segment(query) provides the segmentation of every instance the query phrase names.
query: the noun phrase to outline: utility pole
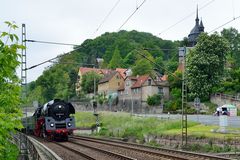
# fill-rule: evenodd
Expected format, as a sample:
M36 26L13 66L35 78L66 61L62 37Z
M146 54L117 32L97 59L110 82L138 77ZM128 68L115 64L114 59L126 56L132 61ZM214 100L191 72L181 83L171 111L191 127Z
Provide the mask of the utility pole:
M97 73L95 71L96 67L95 69L95 63L94 66L94 71L96 74L94 74L94 100L95 102L96 90L96 76Z
M22 24L22 44L25 48L23 50L22 48L21 61L21 78L22 96L22 100L24 100L26 98L27 94L27 72L26 67L27 69L26 59L26 28L25 24ZM28 159L28 155L27 147L28 149L27 139L26 139L27 137L22 134L20 134L20 155L21 159ZM26 133L28 133L28 128L26 127ZM27 108L25 112L26 116L27 117ZM27 118L25 120L26 125L27 125Z
M180 48L179 49L179 56L182 57L180 64L181 62L182 64L182 128L181 126L182 130L182 138L181 143L182 141L182 146L186 146L187 144L187 114L186 110L187 104L187 81L185 73L186 75L186 47L182 47Z

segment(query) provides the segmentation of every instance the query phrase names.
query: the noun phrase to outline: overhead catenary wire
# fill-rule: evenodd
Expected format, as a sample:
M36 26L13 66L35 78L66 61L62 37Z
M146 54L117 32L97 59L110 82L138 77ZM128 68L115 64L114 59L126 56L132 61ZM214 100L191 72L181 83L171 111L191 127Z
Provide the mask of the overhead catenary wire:
M141 6L147 1L145 0L137 7L136 8L133 13L129 16L119 28L118 31L122 30L121 29L129 20L139 9L140 7L141 9Z
M112 8L104 18L97 28L94 32L94 35L97 31L98 33L98 31L102 26L111 14L117 6L119 4L120 0L117 0L113 7Z
M140 55L147 60L153 64L164 70L165 70L165 71L168 75L172 75L174 77L180 80L182 80L182 79L178 77L174 74L167 70L165 67L161 66L147 57L147 56L141 53L141 50L146 50L148 49L144 48L140 50L136 50L139 55Z
M29 70L44 64L50 62L52 62L54 60L64 56L68 55L74 51L78 50L79 49L83 47L81 46L79 46L70 51L64 54L56 56L57 57L52 58L37 64L27 68L24 70Z
M192 12L178 21L175 23L166 28L159 33L159 35L160 35L165 32L169 30L177 25L190 17L196 13L195 11L193 12ZM199 11L203 9L215 1L216 0L212 0L210 1L201 7L200 6Z
M207 33L211 33L219 29L220 28L221 28L226 25L238 19L239 17L240 19L240 16L236 16L238 17L233 17L233 19L232 19L217 27L209 32Z
M63 43L59 42L42 41L38 40L27 39L26 42L40 43L48 44L61 45L68 45L73 46L77 46L80 44Z

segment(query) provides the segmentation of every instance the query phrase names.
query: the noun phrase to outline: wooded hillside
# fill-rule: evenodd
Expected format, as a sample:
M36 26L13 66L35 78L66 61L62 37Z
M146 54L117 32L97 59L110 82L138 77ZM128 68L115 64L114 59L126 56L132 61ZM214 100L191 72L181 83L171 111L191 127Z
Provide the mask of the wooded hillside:
M155 68L160 72L164 73L163 69L158 67L143 59L137 52L141 52L148 57L152 59L159 64L166 67L171 71L175 71L178 64L177 47L179 46L179 42L174 42L167 40L163 40L149 33L133 31L121 31L116 33L106 33L94 39L89 39L85 41L79 46L75 46L75 51L68 55L60 58L59 60L46 70L43 73L37 80L29 84L29 92L27 101L30 105L33 100L37 100L41 103L45 102L54 98L68 99L76 96L75 93L75 85L77 78L77 73L80 66L92 67L92 64L98 65L98 67L105 68L113 68L117 67L128 68L135 68L137 75L140 67L145 66L149 66L150 68L146 68L146 73ZM96 64L96 58L104 58L104 61L102 65Z

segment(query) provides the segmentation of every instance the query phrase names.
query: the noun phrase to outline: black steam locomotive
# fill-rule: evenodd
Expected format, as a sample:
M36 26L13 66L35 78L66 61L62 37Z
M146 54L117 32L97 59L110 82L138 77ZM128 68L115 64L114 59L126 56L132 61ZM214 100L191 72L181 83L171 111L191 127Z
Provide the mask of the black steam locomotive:
M59 99L55 99L51 101L36 109L35 113L31 117L23 118L23 122L24 128L28 133L32 133L36 136L46 138L50 140L54 139L59 138L59 139L68 140L68 135L72 134L74 129L75 129L75 118L70 115L75 114L75 110L72 104Z

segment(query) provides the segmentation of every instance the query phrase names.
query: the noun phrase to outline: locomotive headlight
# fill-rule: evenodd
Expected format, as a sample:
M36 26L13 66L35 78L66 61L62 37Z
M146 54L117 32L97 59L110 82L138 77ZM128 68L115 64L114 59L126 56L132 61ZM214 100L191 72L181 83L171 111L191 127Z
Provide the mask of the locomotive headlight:
M54 127L54 123L50 123L50 127Z
M69 121L67 125L69 126L67 127L69 127L73 126L72 125Z

